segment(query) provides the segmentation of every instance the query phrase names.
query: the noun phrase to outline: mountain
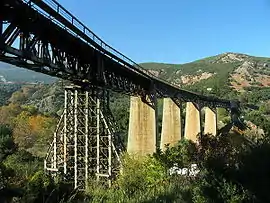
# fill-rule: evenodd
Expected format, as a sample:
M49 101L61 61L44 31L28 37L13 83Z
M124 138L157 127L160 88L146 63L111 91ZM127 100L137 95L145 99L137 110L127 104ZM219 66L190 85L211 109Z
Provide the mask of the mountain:
M212 94L219 96L224 96L222 89L233 91L242 92L251 87L270 87L270 58L250 56L245 54L233 53L224 53L219 55L206 58L189 63L183 64L172 64L150 63L144 63L140 65L147 69L156 76L169 81L174 84L180 87L190 89L201 92L205 94L210 90Z
M29 70L22 68L17 67L9 64L0 62L0 82L5 83L44 83L49 84L55 82L57 79L46 75L41 73L39 73Z

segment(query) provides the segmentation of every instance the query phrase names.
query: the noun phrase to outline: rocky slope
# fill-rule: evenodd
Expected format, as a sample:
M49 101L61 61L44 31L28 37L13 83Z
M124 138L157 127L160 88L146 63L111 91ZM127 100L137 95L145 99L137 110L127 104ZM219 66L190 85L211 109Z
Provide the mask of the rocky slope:
M245 54L231 53L225 53L219 55L207 58L190 63L178 65L179 64L167 64L145 63L141 65L147 69L156 76L168 80L174 84L183 87L189 86L199 82L203 80L213 80L214 78L226 82L228 86L238 91L243 91L245 87L270 87L270 58L257 57L251 56Z

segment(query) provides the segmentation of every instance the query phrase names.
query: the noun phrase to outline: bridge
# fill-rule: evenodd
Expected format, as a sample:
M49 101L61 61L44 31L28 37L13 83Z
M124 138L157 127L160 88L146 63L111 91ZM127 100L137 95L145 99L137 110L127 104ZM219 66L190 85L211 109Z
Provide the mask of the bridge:
M184 90L154 76L133 61L110 46L103 41L55 0L1 0L0 7L0 60L4 62L45 74L71 81L73 85L65 88L64 112L60 119L56 129L44 163L45 171L55 176L60 174L67 180L73 183L74 187L82 190L86 188L91 177L95 177L99 181L103 181L109 184L119 171L121 164L120 156L123 151L133 154L144 155L154 153L158 148L165 149L166 144L172 145L184 137L196 142L198 134L210 133L216 136L217 130L217 121L216 108L224 108L230 110L238 108L238 104L227 100L202 95ZM130 112L128 142L126 150L117 135L116 125L109 107L109 91L119 92L130 96ZM157 99L163 99L163 116L161 138L160 144L158 143L157 120ZM181 115L183 111L183 103L186 107L185 126L181 120ZM205 111L205 117L203 120L201 111Z

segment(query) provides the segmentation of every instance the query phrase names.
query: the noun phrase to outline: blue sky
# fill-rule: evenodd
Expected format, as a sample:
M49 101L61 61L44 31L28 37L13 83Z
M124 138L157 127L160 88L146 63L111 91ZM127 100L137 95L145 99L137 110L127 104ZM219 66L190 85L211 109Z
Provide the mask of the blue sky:
M59 2L106 42L118 50L138 63L147 62L182 63L188 62L205 57L215 55L226 52L237 52L260 56L266 56L270 57L270 0L136 0L132 1L128 0L59 0Z

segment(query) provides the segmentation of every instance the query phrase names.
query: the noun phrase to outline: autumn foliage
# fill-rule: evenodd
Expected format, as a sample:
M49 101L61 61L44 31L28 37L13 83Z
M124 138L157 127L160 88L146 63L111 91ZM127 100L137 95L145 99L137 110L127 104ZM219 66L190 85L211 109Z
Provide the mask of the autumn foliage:
M51 117L40 114L38 114L34 107L28 106L21 106L14 104L9 104L8 106L4 106L0 107L0 124L6 125L10 126L13 130L13 135L15 142L19 147L27 150L28 149L34 153L34 154L43 156L45 152L45 146L47 146L51 140L56 123L56 118ZM43 148L44 150L39 151Z

